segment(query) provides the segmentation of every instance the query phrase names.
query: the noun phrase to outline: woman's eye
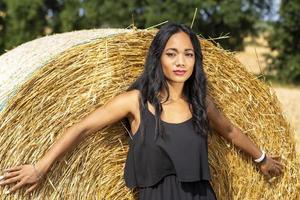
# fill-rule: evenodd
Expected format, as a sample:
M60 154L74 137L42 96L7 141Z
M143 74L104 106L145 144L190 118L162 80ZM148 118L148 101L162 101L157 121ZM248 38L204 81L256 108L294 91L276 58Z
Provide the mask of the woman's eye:
M191 53L187 53L189 54L186 54L186 56L191 57L195 56Z
M175 53L166 53L166 55L170 57L174 57L175 55Z

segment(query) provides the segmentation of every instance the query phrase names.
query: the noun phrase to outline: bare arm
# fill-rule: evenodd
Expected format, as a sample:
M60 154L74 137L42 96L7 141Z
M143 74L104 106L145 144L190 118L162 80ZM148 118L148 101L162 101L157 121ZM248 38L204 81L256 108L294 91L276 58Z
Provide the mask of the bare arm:
M258 158L260 157L262 152L260 150L245 134L243 134L239 128L231 123L227 117L220 111L217 108L214 103L212 99L208 95L207 104L207 112L210 123L211 121L211 126L214 130L228 141L232 143L240 149L247 153L254 159Z
M230 121L222 112L218 110L213 101L212 97L207 96L206 103L207 101L207 110L208 118L210 122L210 126L220 135L228 141L232 143L238 148L245 152L249 155L254 159L259 158L262 154L261 150L240 130L237 126L233 125ZM281 174L283 166L280 162L272 159L278 158L276 156L272 157L268 157L260 166L261 171L270 178L269 172L273 173L277 175Z
M116 122L127 116L131 111L132 99L133 101L134 96L131 92L127 92L119 95L113 98L106 104L98 108L92 112L84 118L79 122L68 128L65 133L53 146L36 165L40 169L41 173L45 173L56 159L61 156L66 152L75 147L82 139L88 135L96 132L107 126Z
M6 185L12 183L19 182L13 186L9 192L13 192L23 186L27 184L31 184L31 187L25 192L30 192L35 189L41 176L45 174L48 170L54 161L71 149L75 147L83 138L90 134L94 133L103 128L120 120L128 115L132 112L133 103L137 95L137 91L130 91L119 95L113 98L106 104L98 108L92 112L84 118L79 122L73 125L67 129L65 133L56 142L44 156L36 163L35 167L32 165L25 165L13 167L4 171L7 173L2 177L1 185Z

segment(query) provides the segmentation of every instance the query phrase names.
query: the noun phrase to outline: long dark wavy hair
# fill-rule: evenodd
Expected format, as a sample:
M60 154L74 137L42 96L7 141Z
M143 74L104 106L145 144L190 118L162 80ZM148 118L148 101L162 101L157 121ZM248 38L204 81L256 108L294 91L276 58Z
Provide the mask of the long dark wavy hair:
M160 101L159 94L160 91L167 91L167 101L169 98L169 89L165 78L160 60L164 49L169 38L174 34L180 32L185 32L190 38L194 49L195 61L193 72L189 79L185 81L183 89L183 95L188 103L192 114L192 120L194 128L199 135L207 136L210 131L206 108L206 91L207 83L206 76L203 70L202 59L202 53L200 43L197 36L190 28L185 25L172 22L169 22L161 27L152 41L146 57L143 73L138 77L136 81L131 84L127 90L128 91L135 89L140 90L139 104L140 102L140 117L145 109L148 100L155 108L155 120L156 124L155 129L155 141L158 136L165 137L165 132L161 122L161 118L160 117L163 110L162 105L163 102ZM142 117L141 117L140 124L142 132L141 134L142 142L144 137L144 123Z

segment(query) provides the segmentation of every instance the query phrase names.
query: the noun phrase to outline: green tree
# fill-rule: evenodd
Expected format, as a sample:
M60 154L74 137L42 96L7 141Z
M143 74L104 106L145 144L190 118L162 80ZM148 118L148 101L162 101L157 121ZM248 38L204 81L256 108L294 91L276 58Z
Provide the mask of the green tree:
M229 34L229 39L219 40L223 47L238 50L243 49L243 38L247 35L252 34L256 34L255 23L262 18L265 14L269 12L272 4L272 0L181 0L130 0L111 1L105 0L70 0L64 2L64 8L59 17L62 24L61 31L67 31L84 28L105 27L126 27L132 23L132 14L137 28L146 28L167 20L172 21L176 21L190 25L193 18L195 8L199 8L198 9L193 29L198 33L206 37L211 37L215 38L224 35Z
M142 4L138 7L136 7L135 12L137 16L137 25L140 27L147 27L156 24L165 20L174 20L190 25L193 18L195 8L198 8L198 10L193 28L196 32L207 38L211 37L214 38L229 34L229 39L224 39L219 41L223 47L227 49L240 50L243 48L243 38L250 34L256 34L256 30L254 27L255 23L260 20L263 16L269 12L272 4L272 0L194 0L167 0L163 1L153 0L146 0L144 4Z
M78 29L95 28L107 27L118 28L125 28L132 23L132 19L131 15L134 11L134 9L138 4L139 1L135 1L121 0L117 1L101 0L69 0L64 2L62 12L58 13L61 24L60 31L62 32L74 30Z
M135 26L139 28L146 28L160 23L167 20L183 23L190 25L193 18L195 8L199 8L193 26L194 30L205 37L218 37L224 35L229 34L229 39L218 40L224 48L229 48L235 50L243 49L243 38L247 35L256 33L254 25L263 15L269 11L272 0L121 0L117 1L105 0L7 0L3 0L6 4L7 16L5 19L5 31L4 35L5 43L5 48L8 49L35 38L53 32L57 33L81 29L99 28L103 27L126 28L133 22L132 17L133 16Z
M5 41L5 48L9 49L26 41L34 39L38 36L42 35L45 22L45 16L43 10L43 0L21 0L23 1L15 0L4 0L7 7L7 11L5 35L4 37Z
M4 45L5 40L4 39L5 23L4 21L6 16L6 7L4 3L0 0L0 56L4 51L4 47L5 43Z
M269 39L269 44L272 49L277 51L278 55L273 57L272 64L268 67L269 71L275 70L277 72L277 76L279 80L290 83L292 82L296 83L300 83L300 42L299 38L300 28L300 2L297 0L282 0L280 8L280 16L279 20L273 23L273 31Z

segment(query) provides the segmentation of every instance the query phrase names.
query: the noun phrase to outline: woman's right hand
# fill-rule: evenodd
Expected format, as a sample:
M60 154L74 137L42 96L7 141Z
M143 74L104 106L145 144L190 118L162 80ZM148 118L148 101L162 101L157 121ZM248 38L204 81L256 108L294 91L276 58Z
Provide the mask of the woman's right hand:
M7 169L4 170L4 175L0 176L0 185L3 186L14 183L16 183L12 188L5 192L5 194L8 194L14 192L18 189L26 185L30 185L29 186L25 193L26 194L33 191L38 185L39 181L42 177L42 175L34 165L21 165L19 166L18 166Z

